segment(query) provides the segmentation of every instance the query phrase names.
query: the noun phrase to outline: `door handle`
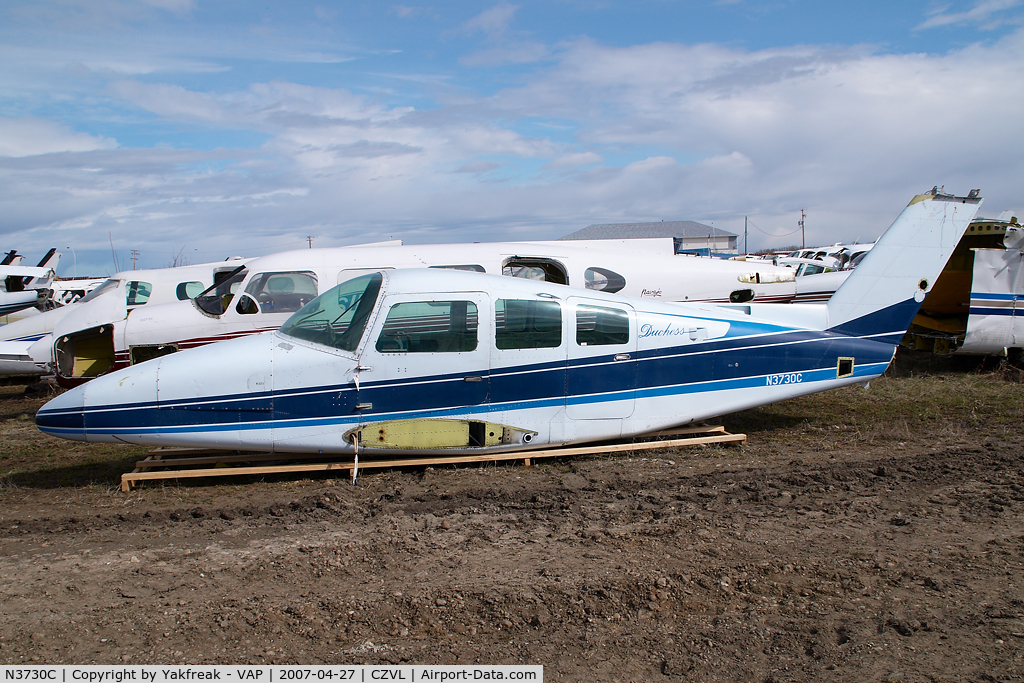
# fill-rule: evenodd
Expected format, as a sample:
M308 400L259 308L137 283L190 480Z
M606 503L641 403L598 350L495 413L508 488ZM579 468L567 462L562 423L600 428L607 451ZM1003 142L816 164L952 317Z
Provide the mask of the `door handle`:
M479 383L483 381L483 376L468 376L464 378L464 382L471 383Z
M616 354L614 357L614 361L623 361L630 360L631 356L627 353L620 354Z
M358 411L359 410L367 410L372 409L373 405L374 404L367 402L363 403L357 403L354 409Z

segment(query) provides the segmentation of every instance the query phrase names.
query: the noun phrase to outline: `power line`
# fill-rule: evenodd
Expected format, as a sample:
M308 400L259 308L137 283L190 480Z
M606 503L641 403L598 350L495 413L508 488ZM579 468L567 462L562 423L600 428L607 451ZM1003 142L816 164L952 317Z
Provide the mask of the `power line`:
M765 235L772 237L785 237L794 234L802 229L802 226L791 232L778 234L770 233L763 230L758 227L753 221L749 221L749 225L753 227L760 232Z

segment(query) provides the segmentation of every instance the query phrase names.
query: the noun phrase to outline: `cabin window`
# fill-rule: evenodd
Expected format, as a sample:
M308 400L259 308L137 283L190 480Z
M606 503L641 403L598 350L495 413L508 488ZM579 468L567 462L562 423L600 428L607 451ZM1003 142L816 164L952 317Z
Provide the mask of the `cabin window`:
M624 344L629 342L629 320L627 311L619 309L585 305L579 305L576 311L576 342L582 346L591 346Z
M147 303L152 292L152 286L150 283L138 281L129 281L126 286L126 302L128 306L137 306Z
M740 290L736 290L730 293L729 299L730 303L745 303L753 300L756 294L753 289L742 289Z
M195 306L205 314L215 317L222 315L228 308L238 288L247 275L246 266L240 266L225 275L219 274L215 275L215 283L192 299Z
M613 271L604 268L594 267L589 267L584 273L585 285L586 289L611 293L616 293L625 287L626 282L624 277Z
M383 278L380 273L372 273L345 282L329 290L309 303L288 319L279 330L283 334L347 351L356 351L378 296Z
M262 273L253 276L246 288L245 292L251 296L259 303L261 313L277 313L297 311L317 296L317 279L314 273L307 271L293 272Z
M797 276L804 276L823 273L826 269L822 266L811 264L802 264L797 272Z
M441 265L429 266L429 268L440 269L447 269L465 271L485 273L486 271L484 267L474 264L465 264L463 265Z
M568 277L564 267L558 262L552 259L520 257L516 256L507 260L502 267L502 275L512 277L550 282L563 285L568 284Z
M236 312L242 315L253 315L260 312L259 306L253 297L245 292L238 296L238 301L235 307Z
M498 350L544 348L554 348L561 345L562 335L561 306L556 302L547 301L499 299L495 304L495 345Z
M389 311L376 345L377 350L383 353L469 352L477 349L478 312L475 304L468 301L432 301L428 302L410 302L394 304Z
M191 299L200 294L205 288L202 282L195 281L179 283L176 288L176 296L178 300L186 300Z

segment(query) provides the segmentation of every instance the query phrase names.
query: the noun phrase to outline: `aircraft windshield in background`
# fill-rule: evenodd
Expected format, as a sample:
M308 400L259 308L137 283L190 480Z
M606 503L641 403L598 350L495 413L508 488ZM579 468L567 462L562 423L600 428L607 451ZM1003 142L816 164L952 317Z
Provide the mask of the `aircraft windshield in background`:
M107 279L76 301L0 327L0 375L41 375L53 372L54 337L59 338L63 332L74 332L82 342L79 350L94 357L81 363L104 363L103 348L97 349L92 340L110 333L112 323L124 319L130 311L143 306L155 306L173 301L186 300L202 291L212 283L220 280L222 273L235 271L245 260L233 258L226 261L161 269L122 271Z

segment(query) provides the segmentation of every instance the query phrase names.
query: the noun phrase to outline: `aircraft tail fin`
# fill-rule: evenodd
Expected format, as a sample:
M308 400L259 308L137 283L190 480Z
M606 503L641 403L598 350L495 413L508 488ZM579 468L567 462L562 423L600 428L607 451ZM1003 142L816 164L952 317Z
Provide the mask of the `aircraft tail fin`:
M40 261L37 267L43 267L55 270L60 259L60 254L58 253L56 248L51 248Z
M828 302L828 330L842 334L898 344L970 223L974 218L982 201L978 190L972 190L966 198L943 194L934 188L930 193L916 196L903 211Z
M56 248L51 248L40 261L37 267L49 269L49 275L45 277L41 277L25 278L25 289L36 289L48 287L52 281L56 271L61 255Z

